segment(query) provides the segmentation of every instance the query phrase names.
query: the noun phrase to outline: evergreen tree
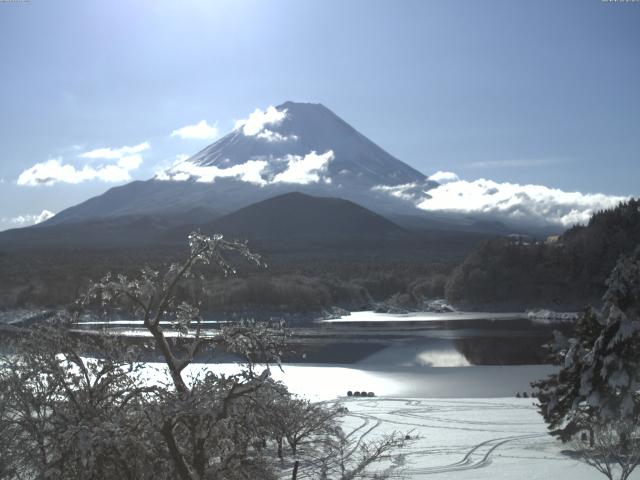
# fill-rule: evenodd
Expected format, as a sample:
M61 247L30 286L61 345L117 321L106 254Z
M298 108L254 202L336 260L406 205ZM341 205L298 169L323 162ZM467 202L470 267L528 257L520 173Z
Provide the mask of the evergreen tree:
M566 440L596 420L604 420L624 418L636 421L640 412L640 397L637 392L640 376L640 247L630 256L621 258L612 272L607 284L608 288L603 298L605 304L601 312L589 307L581 316L576 326L574 338L567 339L558 334L552 347L554 359L561 367L559 372L533 384L540 392L540 410L554 435Z
M552 434L564 441L575 439L577 433L589 431L589 445L580 452L589 465L599 466L600 471L613 478L611 463L615 460L621 472L620 478L627 478L640 460L639 443L636 439L640 424L640 396L638 392L640 385L640 245L631 256L621 258L609 277L602 310L587 309L577 323L574 337L567 339L558 334L553 345L553 357L561 369L555 374L532 385L539 390L539 408ZM607 447L607 454L600 448L604 443Z

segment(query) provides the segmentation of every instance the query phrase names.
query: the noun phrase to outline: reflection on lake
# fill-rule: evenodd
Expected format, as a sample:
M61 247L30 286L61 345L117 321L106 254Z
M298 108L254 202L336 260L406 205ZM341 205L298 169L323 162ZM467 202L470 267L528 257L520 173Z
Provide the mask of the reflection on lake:
M344 315L335 319L322 320L320 323L414 323L436 322L471 321L486 320L490 321L503 320L516 320L525 318L522 313L502 313L480 312L425 312L398 314L380 313L369 311L362 311L358 312L352 312L348 315Z
M466 367L474 365L530 365L546 363L546 352L543 345L552 339L552 332L555 327L530 320L523 313L494 313L460 312L403 314L396 315L368 312L355 312L337 319L319 321L293 327L290 342L293 350L283 355L283 361L291 363L340 364L355 364L359 366L438 367ZM92 330L106 328L111 332L131 337L148 336L140 321L122 320L102 322L94 320L80 323L81 330ZM206 352L199 360L206 362L230 361L228 356L212 356ZM205 320L202 325L212 333L221 323L214 320ZM167 322L165 328L168 336L179 336Z
M325 320L292 328L291 344L293 351L283 355L283 361L290 363L340 364L354 364L359 366L436 367L467 367L473 365L530 365L547 363L543 345L551 340L554 326L533 321L521 313L486 313L468 312L422 313L395 315L370 312L355 312L350 315L331 320ZM102 322L93 320L81 324L82 329L96 329L107 327L111 331L130 336L148 335L139 321L125 320ZM199 360L209 362L229 361L229 356L220 355L205 355ZM219 326L219 321L205 320L202 325L211 332ZM165 327L168 335L177 335L167 322Z
M476 365L529 365L546 363L547 352L542 346L551 340L554 326L534 322L520 313L428 313L393 315L369 312L358 312L337 319L320 322L321 328L315 331L308 331L306 339L300 331L296 340L306 345L307 361L322 363L355 363L362 365L457 367Z
M333 321L309 322L291 328L291 351L283 355L283 371L273 368L274 377L285 381L293 391L318 399L345 395L348 390L374 391L378 395L412 397L484 397L511 396L517 391L530 391L529 382L547 375L555 369L547 364L544 344L551 340L553 329L567 325L552 326L532 321L523 314L447 313L426 313L407 315L396 315L359 312ZM132 344L143 346L144 360L150 366L162 360L139 322L128 320L101 322L94 319L77 326L81 331L94 331L106 328L109 332L127 337ZM218 348L201 351L189 371L201 369L223 372L239 370L238 358ZM219 327L219 322L208 320L204 325L211 334ZM165 328L173 337L180 337L167 323ZM172 338L178 344L189 343L189 339Z

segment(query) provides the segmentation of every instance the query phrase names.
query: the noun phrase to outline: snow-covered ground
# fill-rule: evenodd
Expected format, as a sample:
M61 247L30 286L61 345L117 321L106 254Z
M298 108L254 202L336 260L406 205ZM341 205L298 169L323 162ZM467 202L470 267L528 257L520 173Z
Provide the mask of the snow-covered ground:
M352 398L343 401L349 411L344 427L358 437L369 439L394 431L409 432L418 439L411 442L401 451L405 458L404 477L411 479L502 480L595 480L605 478L594 469L561 453L563 446L546 433L546 428L531 399L501 398L438 398ZM640 479L640 471L630 478Z
M562 453L563 445L547 434L546 427L534 404L536 399L513 398L513 392L526 390L530 381L543 377L553 371L553 367L545 365L521 366L421 367L383 369L379 366L374 370L351 365L333 366L301 364L283 366L283 371L272 367L273 377L286 383L293 392L328 403L341 402L350 411L344 419L344 429L354 439L370 440L395 431L409 434L414 438L401 453L404 457L403 479L502 480L596 480L604 478L597 471ZM236 372L239 366L232 364L209 364L189 366L191 376L205 369L228 373ZM373 398L345 397L346 390L374 391L377 396ZM640 480L639 470L630 479Z
M284 381L293 392L329 404L339 403L349 410L342 420L346 435L357 445L362 441L374 440L392 432L411 435L411 440L398 454L403 457L400 477L409 479L502 480L597 480L605 478L594 469L562 453L564 446L550 436L532 398L516 398L505 394L506 389L515 389L551 372L553 367L544 365L493 367L432 367L392 368L388 371L363 369L352 366L334 366L302 364L271 368L272 377ZM229 374L239 372L238 364L195 364L188 367L187 376L194 376L207 371ZM148 363L147 368L148 382L169 381L168 373L162 364ZM345 396L346 389L374 391L377 396L369 398ZM631 475L630 480L640 480L640 470ZM412 391L421 392L421 396L407 395Z
M271 376L276 380L283 381L292 392L315 401L327 401L346 396L348 390L374 392L378 397L411 398L472 398L515 397L516 392L531 392L530 382L546 376L554 371L554 367L546 365L445 367L411 366L407 367L361 366L357 364L331 365L321 364L284 364L282 371L276 366L271 366ZM227 374L237 373L240 368L238 364L226 363L222 364L192 364L185 371L187 378L208 371ZM169 378L165 370L158 364L148 364L151 377Z

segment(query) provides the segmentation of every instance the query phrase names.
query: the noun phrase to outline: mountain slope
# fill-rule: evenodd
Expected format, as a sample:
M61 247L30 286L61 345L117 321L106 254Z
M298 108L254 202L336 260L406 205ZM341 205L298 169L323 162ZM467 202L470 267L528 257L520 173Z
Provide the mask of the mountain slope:
M215 220L198 226L199 231L208 234L221 233L228 237L249 240L253 246L272 253L310 252L320 250L336 252L356 251L360 248L385 250L408 247L419 248L421 243L419 238L385 218L361 206L346 200L328 197L315 197L297 192L293 192L274 197L251 205ZM186 226L173 228L166 238L177 242L188 234Z
M409 233L385 218L350 201L335 198L319 197L294 192L274 197L251 205L230 214L216 219L211 212L198 210L186 212L182 215L169 214L159 215L128 215L104 217L81 221L11 230L0 233L0 248L10 249L39 248L79 248L83 249L183 247L187 234L196 229L208 234L221 233L231 237L261 242L264 247L293 248L302 252L310 245L311 250L322 244L326 248L338 250L358 244L374 247L389 247L399 241L405 246L407 242L415 243L415 238Z
M297 192L293 192L275 197L246 207L203 226L203 230L211 232L217 231L241 237L245 236L249 238L319 237L336 235L377 237L384 236L406 236L407 232L385 218L350 201L326 197L314 197Z
M293 191L300 191L311 195L349 199L366 207L382 213L394 212L409 213L416 211L414 204L383 191L378 187L414 184L426 190L436 185L419 172L386 152L321 104L285 102L262 113L253 113L245 124L186 160L147 181L137 181L111 189L103 194L61 212L45 223L50 225L81 221L103 217L173 213L177 214L196 208L212 209L222 214L229 213L255 202Z
M181 224L180 217L159 215L124 215L115 217L95 218L61 224L45 225L41 224L31 227L8 230L0 233L0 250L86 250L84 251L111 249L117 250L122 249L126 250L153 247L171 247L175 245L166 238L167 232ZM195 218L201 219L201 213L197 212ZM188 221L188 213L183 220Z
M250 159L266 159L270 162L263 176L267 179L285 170L286 163L278 160L290 155L304 156L312 152L320 154L330 151L334 153L334 159L328 162L323 176L336 185L355 183L367 188L379 185L394 185L426 181L426 176L391 155L360 133L322 104L298 103L288 101L275 108L279 112L284 112L280 121L265 124L262 131L252 135L245 134L243 128L239 128L195 155L186 162L205 167L215 166L224 169L244 164Z

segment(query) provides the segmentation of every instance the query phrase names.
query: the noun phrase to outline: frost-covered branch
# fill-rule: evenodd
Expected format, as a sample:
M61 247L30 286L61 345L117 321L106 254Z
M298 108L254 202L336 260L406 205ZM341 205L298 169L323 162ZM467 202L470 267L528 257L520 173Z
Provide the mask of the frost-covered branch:
M80 304L85 306L97 301L102 307L111 308L117 305L123 306L140 319L154 339L156 346L164 358L176 390L186 395L188 388L181 373L191 362L202 346L206 343L201 337L201 319L198 307L184 301L178 303L178 287L182 283L195 277L194 268L199 265L214 265L222 271L225 276L237 273L227 258L228 254L238 255L258 265L262 264L260 256L251 252L244 242L225 240L222 235L206 236L195 232L188 235L189 253L182 262L172 263L161 277L160 272L147 267L143 268L135 278L129 278L123 274L113 275L109 273L91 287L86 295L81 299ZM169 342L159 322L166 317L172 318L178 330L184 334L188 333L190 324L196 322L196 337L193 342L186 350L186 355L180 357Z

